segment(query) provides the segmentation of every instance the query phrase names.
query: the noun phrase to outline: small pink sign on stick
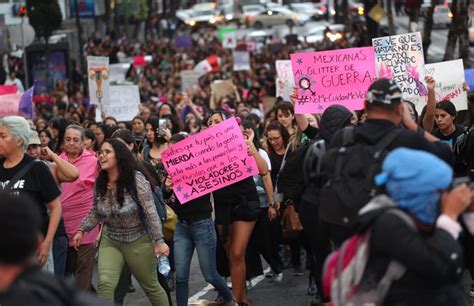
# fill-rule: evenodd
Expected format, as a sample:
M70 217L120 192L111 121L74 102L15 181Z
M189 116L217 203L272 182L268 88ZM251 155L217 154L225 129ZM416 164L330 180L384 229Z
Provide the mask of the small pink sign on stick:
M339 104L344 106L351 110L359 110L364 108L364 101L366 98L368 88L375 78L375 60L373 47L366 47L362 48L353 48L318 52L296 53L290 55L295 82L298 93L298 98L295 107L296 113L322 113L329 106L335 104Z

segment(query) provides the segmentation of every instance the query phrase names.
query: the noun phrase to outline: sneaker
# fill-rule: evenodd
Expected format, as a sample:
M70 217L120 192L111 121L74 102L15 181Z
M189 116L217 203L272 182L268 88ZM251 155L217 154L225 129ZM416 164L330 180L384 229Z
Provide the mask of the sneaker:
M313 306L317 306L324 305L323 301L319 294L317 294L311 298L310 301L310 305Z
M273 278L273 281L277 283L281 283L283 278L283 273L277 273L279 274L275 274Z
M271 271L265 274L265 278L273 278L273 274Z
M302 276L304 274L302 268L301 270L301 266L296 266L298 267L295 267L293 272L294 274L294 276Z
M174 272L170 272L168 277L167 284L168 282L169 291L172 292L175 290L175 277Z
M253 285L251 280L247 280L246 282L246 286L247 290L248 290L252 289L254 285Z
M308 295L311 296L315 295L317 292L317 288L316 283L314 279L314 277L310 276L309 279L308 287L307 292Z

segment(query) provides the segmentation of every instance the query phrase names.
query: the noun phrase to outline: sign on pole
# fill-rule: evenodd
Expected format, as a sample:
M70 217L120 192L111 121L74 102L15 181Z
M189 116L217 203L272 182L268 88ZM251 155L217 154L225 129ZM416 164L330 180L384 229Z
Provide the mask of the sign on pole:
M105 57L87 56L88 70L88 75L89 95L91 104L95 105L99 105L100 109L104 105L108 104L109 98L109 57Z

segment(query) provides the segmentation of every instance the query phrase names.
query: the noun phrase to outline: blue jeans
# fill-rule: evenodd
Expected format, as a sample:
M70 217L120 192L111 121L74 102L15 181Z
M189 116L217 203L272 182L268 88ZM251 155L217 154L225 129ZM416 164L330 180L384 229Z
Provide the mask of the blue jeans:
M196 247L201 272L207 282L214 286L227 303L233 300L232 294L222 277L218 274L216 264L216 234L213 221L210 217L209 218L194 222L178 221L174 235L175 252L174 256L175 260L176 274L176 294L177 306L188 306L189 285L188 284L189 280L190 266L194 250Z
M57 277L63 278L65 277L66 269L66 265L68 249L68 238L65 236L58 236L60 237L55 237L53 241L53 245L54 271L54 275Z

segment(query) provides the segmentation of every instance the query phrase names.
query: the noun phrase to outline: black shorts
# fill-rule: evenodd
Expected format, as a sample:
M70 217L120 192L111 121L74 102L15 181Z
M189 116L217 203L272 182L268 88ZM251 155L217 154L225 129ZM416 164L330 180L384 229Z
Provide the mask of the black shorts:
M231 223L235 221L257 221L259 215L260 209L260 205L258 200L250 201L245 198L245 196L241 196L240 201L236 201L233 203L223 203L215 202L215 224L222 225L226 223L226 220Z

